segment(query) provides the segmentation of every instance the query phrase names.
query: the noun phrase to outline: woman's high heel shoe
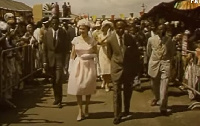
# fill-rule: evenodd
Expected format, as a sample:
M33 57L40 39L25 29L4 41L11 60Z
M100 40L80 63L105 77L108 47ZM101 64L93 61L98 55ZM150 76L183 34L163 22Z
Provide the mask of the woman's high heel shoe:
M83 114L82 116L78 116L77 119L78 122L84 120L85 118L85 116Z
M105 82L102 82L101 87L103 90L105 87Z
M102 90L104 87L105 89L105 84L106 84L104 80L101 85Z
M110 89L107 83L105 86L105 91L108 92L110 91Z

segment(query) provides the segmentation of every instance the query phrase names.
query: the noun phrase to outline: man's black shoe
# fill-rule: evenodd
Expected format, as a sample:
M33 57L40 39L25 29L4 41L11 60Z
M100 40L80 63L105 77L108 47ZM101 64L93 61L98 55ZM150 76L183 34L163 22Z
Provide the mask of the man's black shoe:
M53 105L57 105L61 102L58 101L55 101L54 100Z
M161 115L166 116L168 115L167 110L160 110Z
M158 106L157 102L159 101L155 99L153 99L151 103L151 106Z
M124 118L129 118L133 115L129 112L124 112L123 115Z
M58 107L58 108L62 108L63 107L61 102L60 104L59 102Z
M113 120L113 124L117 125L118 124L121 122L121 118L116 118Z

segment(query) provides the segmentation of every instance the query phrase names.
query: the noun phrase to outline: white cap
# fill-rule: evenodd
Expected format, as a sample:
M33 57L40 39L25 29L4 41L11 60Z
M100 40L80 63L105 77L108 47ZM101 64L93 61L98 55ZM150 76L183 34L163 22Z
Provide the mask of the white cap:
M6 13L4 16L4 20L7 22L10 18L14 18L14 14L10 13Z
M145 26L144 31L147 32L148 32L148 30Z
M30 24L29 23L26 27L26 29L31 28L33 26Z
M163 23L166 25L167 25L170 23L168 22Z
M190 34L190 31L189 30L185 30L184 34L188 34L186 35Z
M17 23L24 22L24 18L22 17L17 17L16 20Z

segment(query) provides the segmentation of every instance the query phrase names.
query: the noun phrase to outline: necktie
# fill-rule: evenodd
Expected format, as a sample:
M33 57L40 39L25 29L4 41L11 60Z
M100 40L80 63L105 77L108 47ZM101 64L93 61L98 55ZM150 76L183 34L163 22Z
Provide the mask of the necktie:
M123 39L121 35L119 38L121 51L123 52L124 51L123 48Z
M53 42L54 47L56 44L56 30L54 33Z

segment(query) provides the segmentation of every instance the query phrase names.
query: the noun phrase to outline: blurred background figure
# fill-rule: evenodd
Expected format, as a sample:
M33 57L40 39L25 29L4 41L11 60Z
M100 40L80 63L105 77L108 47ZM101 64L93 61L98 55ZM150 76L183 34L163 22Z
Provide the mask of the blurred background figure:
M94 37L95 41L98 41L100 39L98 37L101 33L102 35L101 26L101 21L96 21L96 23L94 29L95 29L92 33L93 39ZM101 77L101 71L99 63L96 64L97 70L97 81L101 81L102 80ZM99 50L101 46L98 44L97 47L98 54L97 54L99 58Z
M33 35L30 41L30 45L31 44L34 51L34 54L33 52L35 59L34 63L35 65L35 69L43 68L42 67L42 49L41 34L42 22L40 21L38 21L36 25L36 29L34 30Z
M102 33L98 35L98 41L100 46L99 53L99 58L100 70L103 81L101 85L101 88L105 88L105 91L109 91L110 90L109 85L109 84L111 80L111 64L110 60L107 55L107 40L110 36L112 33L111 28L112 30L113 25L112 22L106 20L102 22L102 26L101 29Z

